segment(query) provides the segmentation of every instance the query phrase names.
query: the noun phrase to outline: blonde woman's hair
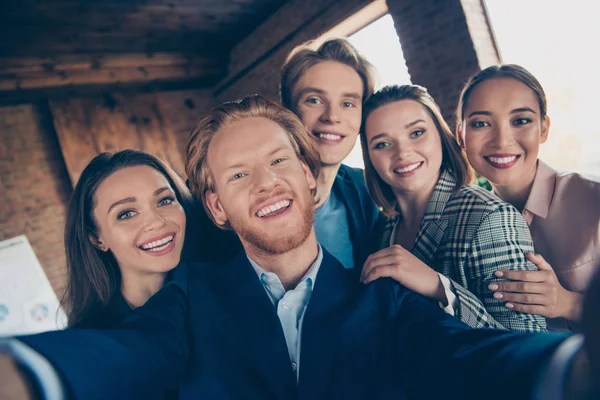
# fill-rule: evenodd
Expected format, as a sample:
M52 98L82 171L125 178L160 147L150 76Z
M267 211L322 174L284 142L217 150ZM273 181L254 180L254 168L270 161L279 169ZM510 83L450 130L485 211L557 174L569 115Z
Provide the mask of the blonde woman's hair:
M434 122L440 136L442 148L442 162L441 169L449 171L456 180L455 190L471 182L473 178L473 172L462 149L454 137L448 125L443 118L440 110L434 100L424 87L417 85L391 85L383 88L371 96L364 106L362 123L360 135L365 168L365 173L367 188L376 205L380 207L386 216L393 217L399 215L397 200L390 186L383 181L375 169L370 158L365 128L367 119L377 109L391 103L404 100L415 100L426 108Z

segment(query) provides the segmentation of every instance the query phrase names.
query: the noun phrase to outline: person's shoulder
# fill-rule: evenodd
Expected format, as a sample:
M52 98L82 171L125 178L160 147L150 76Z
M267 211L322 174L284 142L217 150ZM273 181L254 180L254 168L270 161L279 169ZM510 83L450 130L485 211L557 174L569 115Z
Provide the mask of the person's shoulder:
M589 198L596 200L600 200L600 177L591 174L562 170L555 170L556 174L556 190L559 190L563 196L569 196L576 197L580 199Z
M359 168L355 168L344 164L341 164L338 170L337 177L342 179L342 180L355 182L359 181L360 182L365 182L364 175L364 170Z
M447 209L460 208L468 212L489 213L496 211L507 211L518 213L518 211L511 205L501 199L491 192L475 184L469 184L461 187L453 194L448 203Z

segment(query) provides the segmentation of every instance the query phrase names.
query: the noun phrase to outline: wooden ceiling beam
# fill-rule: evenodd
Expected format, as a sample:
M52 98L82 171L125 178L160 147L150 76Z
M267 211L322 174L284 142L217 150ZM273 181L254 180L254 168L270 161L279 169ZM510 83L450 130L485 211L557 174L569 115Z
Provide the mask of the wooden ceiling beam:
M132 54L97 55L68 55L52 57L14 58L0 58L0 93L83 86L101 86L142 84L146 86L153 83L176 82L198 80L216 82L226 71L226 56L195 56L178 53L134 53Z

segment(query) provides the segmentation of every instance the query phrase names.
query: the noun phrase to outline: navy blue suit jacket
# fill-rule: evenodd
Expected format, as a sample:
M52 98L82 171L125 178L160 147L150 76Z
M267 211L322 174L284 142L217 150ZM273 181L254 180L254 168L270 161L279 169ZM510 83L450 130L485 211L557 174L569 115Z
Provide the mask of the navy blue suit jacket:
M368 285L359 284L357 277L358 269L347 270L326 251L303 322L301 345L299 383L292 371L283 333L275 310L244 253L225 265L199 264L180 265L175 278L115 330L70 330L23 337L23 341L44 355L54 364L73 397L84 399L129 398L159 398L164 389L181 380L180 397L186 399L397 399L409 398L493 399L530 399L536 378L564 336L553 334L529 334L486 329L474 330L443 312L438 305L388 279L380 279Z
M378 250L378 238L373 235L375 226L379 217L379 211L368 194L362 170L350 167L342 164L337 173L332 189L345 206L347 213L350 236L354 249L354 258L357 267L361 268L368 255ZM194 221L193 228L197 231L194 236L200 238L197 242L192 245L192 259L196 260L218 262L229 262L233 257L242 252L243 248L237 235L232 231L226 231L219 228L209 219L202 204L198 201L194 215L189 219Z

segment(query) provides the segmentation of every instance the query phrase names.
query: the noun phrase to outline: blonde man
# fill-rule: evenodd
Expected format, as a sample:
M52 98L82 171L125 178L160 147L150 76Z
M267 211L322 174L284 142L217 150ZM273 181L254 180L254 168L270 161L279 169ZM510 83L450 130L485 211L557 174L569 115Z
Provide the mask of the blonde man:
M375 68L345 39L329 39L315 49L312 42L301 45L291 52L282 69L280 92L283 106L294 112L308 129L318 149L321 160L321 169L317 179L319 197L315 214L315 228L318 240L348 268L361 268L368 255L376 249L372 234L379 213L368 194L364 180L363 171L341 164L355 146L361 125L363 104L373 92L375 83Z

